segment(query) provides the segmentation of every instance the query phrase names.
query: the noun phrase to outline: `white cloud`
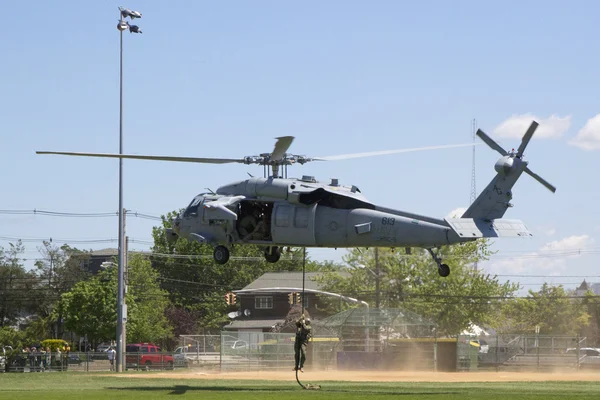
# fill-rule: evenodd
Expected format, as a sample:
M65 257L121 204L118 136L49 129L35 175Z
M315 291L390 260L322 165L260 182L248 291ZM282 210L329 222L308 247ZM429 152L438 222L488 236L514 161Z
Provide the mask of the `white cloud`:
M460 218L464 213L467 209L468 208L460 207L453 210L449 213L447 214L445 218Z
M500 275L513 274L543 274L551 276L560 276L568 267L567 260L580 255L580 250L589 249L594 243L594 239L588 235L583 235L566 237L560 240L550 242L541 247L538 251L530 252L523 254L498 253L485 263L485 268L492 273Z
M565 238L561 240L550 242L548 243L540 249L540 253L546 253L550 254L554 252L563 254L566 252L576 252L579 250L588 248L592 246L594 242L594 239L587 235L582 235L578 236L572 236Z
M600 149L600 114L597 115L589 119L581 130L577 134L575 137L568 142L569 144L580 148L586 150L596 150Z
M554 114L547 118L540 118L529 113L525 114L512 116L497 126L493 131L493 135L500 138L522 138L528 128L534 119L539 125L534 136L536 138L556 138L560 137L569 129L571 122L571 116L560 117Z

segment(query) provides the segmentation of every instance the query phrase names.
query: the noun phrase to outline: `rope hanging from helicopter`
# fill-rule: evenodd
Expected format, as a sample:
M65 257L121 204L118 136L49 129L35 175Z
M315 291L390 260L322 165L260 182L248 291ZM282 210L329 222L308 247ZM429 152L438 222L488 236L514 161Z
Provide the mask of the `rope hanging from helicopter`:
M305 292L305 278L306 270L305 272L306 256L306 247L303 247L303 253L302 276L302 284L301 307L301 315L304 316ZM299 380L298 373L299 369L297 364L295 370L297 384L298 383L303 389L310 390L317 390L322 387L319 385L314 385L310 383L304 384ZM295 339L298 340L298 334ZM295 342L295 347L297 346Z

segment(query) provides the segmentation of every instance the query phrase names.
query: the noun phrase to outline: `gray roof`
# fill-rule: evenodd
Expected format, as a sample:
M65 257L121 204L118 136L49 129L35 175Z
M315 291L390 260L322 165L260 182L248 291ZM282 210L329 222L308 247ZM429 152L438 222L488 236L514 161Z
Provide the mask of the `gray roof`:
M302 288L303 281L302 278L302 272L270 272L263 275L242 289L242 290L281 287L291 287ZM323 274L320 272L306 272L305 287L307 289L318 290L322 289L321 285L315 282L314 278ZM343 276L348 275L348 272L338 272Z
M105 248L107 249L93 250L89 253L93 256L117 256L118 254L118 249L114 248Z
M575 290L576 294L582 296L587 290L591 290L594 294L599 295L600 295L600 283L589 283L584 280L580 286L576 289Z
M281 324L286 320L282 319L265 319L261 320L247 320L233 321L228 325L224 326L224 329L256 329L273 328L277 324Z
M589 285L589 288L594 294L599 295L600 293L600 283L595 283L591 284L587 284Z

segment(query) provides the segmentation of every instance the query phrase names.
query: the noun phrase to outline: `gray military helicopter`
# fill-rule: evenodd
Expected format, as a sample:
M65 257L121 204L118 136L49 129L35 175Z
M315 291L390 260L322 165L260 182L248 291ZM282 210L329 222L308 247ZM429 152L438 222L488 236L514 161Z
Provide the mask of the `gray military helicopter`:
M283 247L317 247L334 248L375 247L406 248L417 247L427 249L438 266L439 275L446 278L451 270L438 255L440 246L466 242L486 237L527 237L532 235L520 220L501 219L511 205L512 188L524 171L553 192L556 188L531 171L522 156L538 125L534 120L523 137L517 151L507 152L481 130L476 133L485 143L503 156L495 164L496 175L483 191L460 218L436 218L376 205L366 199L357 187L340 185L337 178L327 182L319 182L312 176L288 179L287 166L315 161L327 161L424 150L474 145L470 144L438 146L314 158L286 153L294 138L290 136L278 137L273 152L237 159L180 157L37 151L37 154L47 154L222 164L229 163L254 164L263 165L264 176L250 178L219 187L216 192L201 193L195 197L183 212L172 221L172 228L167 230L168 239L174 241L179 237L213 245L215 263L224 264L229 260L230 248L234 245L252 244L263 246L265 259L270 263L278 262Z

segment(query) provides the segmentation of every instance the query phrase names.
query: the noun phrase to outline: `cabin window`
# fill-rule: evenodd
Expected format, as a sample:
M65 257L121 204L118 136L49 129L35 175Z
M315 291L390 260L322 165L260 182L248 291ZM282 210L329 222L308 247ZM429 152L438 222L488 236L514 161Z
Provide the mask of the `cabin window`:
M309 217L309 209L307 208L301 208L299 207L295 209L295 213L294 226L297 228L306 228L308 227Z
M275 225L278 227L288 227L290 223L289 223L291 211L291 207L289 206L278 206L276 213L275 221Z
M256 296L255 299L255 309L272 309L273 307L273 300L272 296Z

